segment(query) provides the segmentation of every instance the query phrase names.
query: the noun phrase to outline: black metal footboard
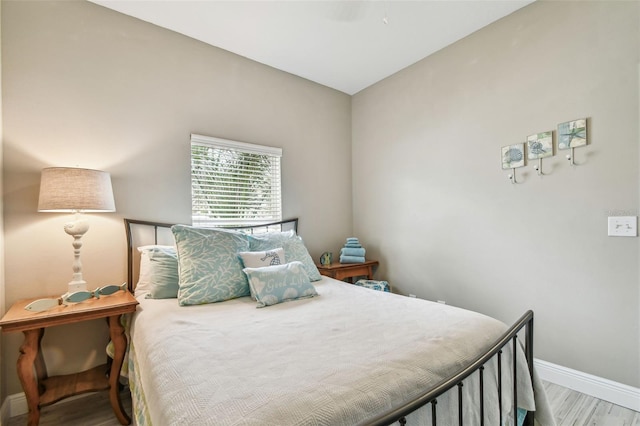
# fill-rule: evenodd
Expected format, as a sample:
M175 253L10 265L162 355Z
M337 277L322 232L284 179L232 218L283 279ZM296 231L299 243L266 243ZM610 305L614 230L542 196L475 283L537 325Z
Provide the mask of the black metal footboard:
M518 333L525 328L525 345L524 350L530 376L533 381L533 311L529 310L495 342L488 352L479 356L466 367L453 376L443 380L434 387L414 400L396 408L392 409L372 420L365 421L362 425L388 425L398 422L402 425L406 425L405 416L425 405L431 404L432 418L432 425L437 426L437 398L453 388L458 386L458 422L460 426L464 425L463 412L464 403L462 391L463 381L468 377L475 373L479 374L479 390L481 426L484 425L484 366L493 356L497 357L498 397L500 420L500 424L503 424L502 390L502 351L510 342L513 346L512 366L513 382L513 412L516 417L518 411L517 402L517 359ZM524 425L533 426L533 412L528 412L525 420Z

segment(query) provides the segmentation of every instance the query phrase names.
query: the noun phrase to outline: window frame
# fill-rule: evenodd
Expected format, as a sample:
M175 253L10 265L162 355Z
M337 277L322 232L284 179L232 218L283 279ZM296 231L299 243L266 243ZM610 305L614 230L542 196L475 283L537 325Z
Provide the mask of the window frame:
M229 227L248 226L271 222L277 222L282 220L282 166L281 162L282 148L255 144L195 134L191 134L190 143L190 168L192 223L194 226L207 227ZM215 218L205 212L194 204L197 200L195 193L195 183L196 177L194 163L194 146L205 147L225 151L235 151L241 153L265 156L269 156L269 171L265 173L271 181L270 196L274 198L269 202L270 207L263 212L273 214L263 214L253 218L230 217L226 218ZM215 186L213 180L211 186Z

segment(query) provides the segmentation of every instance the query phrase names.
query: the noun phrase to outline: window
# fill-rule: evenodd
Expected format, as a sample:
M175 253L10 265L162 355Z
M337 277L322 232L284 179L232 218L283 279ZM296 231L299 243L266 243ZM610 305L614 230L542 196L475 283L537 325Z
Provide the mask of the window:
M192 222L194 226L218 227L251 225L281 220L281 175L280 160L282 153L281 148L269 147L191 134Z

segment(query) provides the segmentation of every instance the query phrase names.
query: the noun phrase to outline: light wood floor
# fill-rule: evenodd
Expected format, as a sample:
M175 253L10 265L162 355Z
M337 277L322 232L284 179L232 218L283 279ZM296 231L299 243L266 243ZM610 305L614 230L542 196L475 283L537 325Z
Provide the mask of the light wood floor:
M640 426L640 413L614 405L551 383L545 383L545 388L557 422L558 426ZM100 392L86 397L43 408L41 415L40 425L45 426L74 425L91 426L119 426L119 422L115 419L109 403L107 392ZM22 426L26 424L26 415L21 415L10 419L7 426ZM127 413L131 413L131 402L130 395L125 391L122 395L124 405Z
M640 413L574 391L551 383L545 382L545 389L555 417L558 426L640 426Z
M108 392L97 392L84 397L61 402L41 409L40 426L121 426L114 414L109 401ZM8 421L7 426L23 426L27 424L27 414L13 417ZM121 396L125 412L131 415L131 398L128 389L122 392Z

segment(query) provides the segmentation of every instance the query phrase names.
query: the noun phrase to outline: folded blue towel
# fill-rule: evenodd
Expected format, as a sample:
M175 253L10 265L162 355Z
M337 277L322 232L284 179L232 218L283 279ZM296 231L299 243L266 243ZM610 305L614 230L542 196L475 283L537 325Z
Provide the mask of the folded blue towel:
M346 247L341 249L341 255L346 256L352 256L365 257L365 252L366 252L365 248L356 248Z
M347 256L341 255L340 258L340 263L362 263L366 262L364 256L360 257L361 256Z
M359 241L357 237L349 237L345 240L349 243L349 242L353 242L358 243Z
M362 248L362 245L358 243L346 243L344 247L351 248Z

